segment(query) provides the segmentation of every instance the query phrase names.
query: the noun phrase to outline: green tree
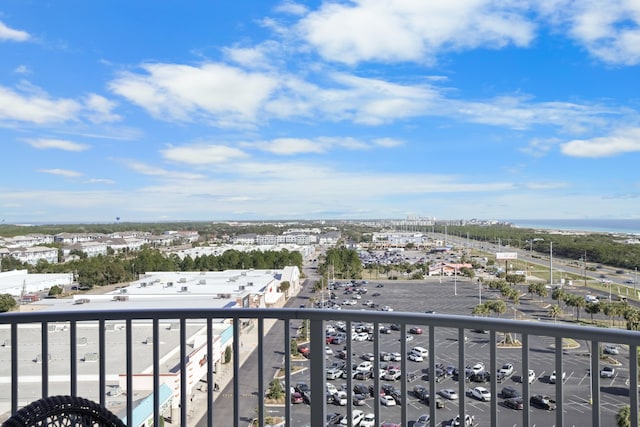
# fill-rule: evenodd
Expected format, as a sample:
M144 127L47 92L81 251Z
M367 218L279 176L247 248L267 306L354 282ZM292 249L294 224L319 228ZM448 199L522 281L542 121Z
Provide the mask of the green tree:
M484 302L483 304L479 304L473 307L472 314L475 315L483 316L487 316L489 315L491 310L490 309Z
M270 382L269 386L269 390L267 396L268 398L276 400L281 399L284 395L284 390L281 383L279 379L275 378Z
M557 301L558 306L561 302L566 302L566 299L568 295L564 289L557 287L553 289L553 291L551 296L553 300Z
M616 415L616 421L617 427L629 427L631 426L631 422L630 418L631 414L630 407L629 405L625 405L620 409Z
M63 293L63 289L61 286L55 285L51 287L48 294L50 296L57 296Z
M628 331L629 330L637 331L640 330L640 310L632 307L628 307L625 311L623 315L627 323L626 327Z
M1 294L0 297L0 312L5 312L9 311L13 309L17 306L17 303L13 296L9 294Z
M231 346L227 346L225 349L224 358L224 363L227 364L231 362L232 354L232 350Z
M290 288L290 282L288 281L282 281L279 286L279 288L280 292L284 293L286 299L287 297L288 299L288 292Z
M591 302L586 304L585 308L585 312L586 312L591 315L591 320L593 323L593 318L594 314L596 314L600 312L601 308L600 304L595 302Z
M562 316L563 311L559 304L552 304L554 305L550 305L547 312L548 316L552 318L556 322L558 317Z

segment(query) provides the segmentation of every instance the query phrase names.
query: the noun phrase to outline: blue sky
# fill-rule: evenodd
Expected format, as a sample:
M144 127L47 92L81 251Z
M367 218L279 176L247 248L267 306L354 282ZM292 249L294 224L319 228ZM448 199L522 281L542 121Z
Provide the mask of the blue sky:
M0 5L0 133L4 174L0 186L0 218L7 223L144 221L403 218L409 215L442 219L611 218L640 218L640 2L629 0L582 0L476 0L242 1L4 0Z

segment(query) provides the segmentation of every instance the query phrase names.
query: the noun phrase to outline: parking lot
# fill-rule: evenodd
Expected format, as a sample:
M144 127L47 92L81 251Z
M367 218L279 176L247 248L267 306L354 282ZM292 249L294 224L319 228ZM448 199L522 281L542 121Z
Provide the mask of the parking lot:
M386 306L395 311L428 312L468 315L481 298L496 298L497 294L484 288L479 294L477 281L468 279L430 278L425 281L399 281L373 282L366 284L367 292L353 305L347 305L345 309L378 310ZM564 396L565 426L591 425L589 361L590 346L584 342L573 342L573 347L564 349ZM482 361L489 368L489 335L478 331L466 331L465 358L463 365L458 363L458 349L457 330L437 329L436 334L436 354L429 355L445 367L470 366ZM555 364L555 339L549 337L529 336L529 368L535 372L535 379L530 386L530 395L542 394L554 397L556 386L548 381ZM622 350L616 357L622 365L611 365L614 369L614 377L601 379L601 415L604 425L612 424L621 405L628 404L628 359ZM521 348L499 348L496 362L499 367L506 362L512 363L515 371L498 385L498 390L490 390L492 397L498 399L498 418L501 425L516 426L521 424L521 412L507 407L500 395L501 387L510 386L521 392ZM426 372L429 358L419 362L407 360L408 373L415 373L417 379L407 384L407 406L409 426L422 414L429 412L429 407L410 392L416 384L428 387ZM533 301L524 295L515 311L510 308L505 315L528 321L539 321L536 313L544 312L546 304L554 303L548 296L548 301ZM477 425L489 425L489 403L467 396L459 396L466 402L466 412L473 415ZM345 360L348 368L363 361L362 354L373 353L373 341L351 341L352 355ZM379 344L381 352L400 352L400 332L392 329L389 333L381 333ZM553 412L531 407L531 423L540 426L552 426L556 418ZM445 406L437 410L438 425L453 418L458 413L458 401L444 399ZM377 420L377 425L384 421L400 422L400 405L381 407L382 420ZM408 349L415 346L429 348L428 328L421 334L408 334L412 339L406 344ZM293 419L302 422L309 417L308 405L293 405ZM447 376L437 384L436 390L450 389L458 391L458 382L452 376ZM327 356L327 365L342 359L337 356L343 348L343 344L329 345L333 354ZM365 414L373 411L375 397L367 396L362 406L358 406ZM327 412L346 414L346 407L327 403ZM292 383L308 381L308 370L292 377ZM340 288L335 291L339 304L351 297ZM348 382L344 377L328 381L339 389ZM353 379L352 384L373 385L373 380ZM391 384L400 390L400 382L381 379L380 385ZM464 388L469 389L478 386L490 388L490 383L470 383ZM301 293L298 297L301 302L308 302L308 295ZM373 307L365 305L368 299L373 301ZM399 366L400 362L386 362Z

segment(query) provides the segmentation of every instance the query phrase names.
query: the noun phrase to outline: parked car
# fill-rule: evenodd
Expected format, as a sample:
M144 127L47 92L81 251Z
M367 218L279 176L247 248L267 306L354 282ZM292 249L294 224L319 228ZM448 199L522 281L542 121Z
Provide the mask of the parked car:
M330 426L339 425L341 421L344 417L343 415L335 412L331 412L333 413L328 413L326 416L326 426Z
M487 402L491 400L491 393L487 388L479 386L474 388L469 391L469 396L474 398L478 400Z
M603 347L603 352L606 354L614 355L618 355L619 353L619 349L616 345L610 344L605 344Z
M613 378L615 375L615 370L613 367L609 366L604 366L600 371L600 377L603 378Z
M398 369L388 369L383 378L384 380L391 381L395 381L401 378L402 374L400 370Z
M396 405L396 401L395 400L392 396L388 395L384 395L380 397L380 401L382 405L387 406L394 406Z
M412 334L420 335L423 334L423 329L418 327L413 327L409 329L409 333Z
M423 362L424 360L424 358L420 354L413 352L409 352L408 356L408 360L410 360L416 362Z
M452 389L444 389L439 391L439 393L442 397L447 399L450 400L454 400L458 399L458 392Z
M471 370L473 374L477 374L485 371L485 367L484 363L480 362L477 363L471 367Z
M490 381L490 376L489 372L483 371L482 372L476 373L473 374L469 376L469 381L472 382L481 383L485 383Z
M523 410L523 398L521 397L515 397L513 398L505 399L503 403L507 407L517 410Z
M428 414L423 414L418 417L418 419L414 422L413 427L428 427L430 424L430 415Z
M502 367L500 368L499 373L500 373L505 376L503 377L508 377L512 375L514 370L514 368L513 364L506 362L508 363L504 363Z
M334 400L334 404L335 404L339 406L346 406L348 401L347 400L347 395L346 391L342 390L337 391L333 396Z
M330 368L326 370L326 379L330 380L334 380L342 377L343 373L343 370L335 367L334 368Z
M304 402L304 401L302 393L298 392L294 392L296 393L291 394L291 403L295 404L299 404Z
M537 408L547 410L552 410L556 409L555 401L548 396L542 395L535 395L530 398L530 405Z
M366 401L366 397L364 394L356 393L358 394L353 394L353 399L352 397L353 405L356 406L360 406L365 405Z
M460 417L459 415L452 419L448 422L443 424L443 427L462 427L460 426L468 427L472 427L474 424L474 416L467 414L465 414L465 419L464 423L461 422Z
M506 398L513 398L522 397L522 394L515 388L511 386L505 386L507 387L503 387L500 393L501 397Z
M554 384L556 383L557 377L556 371L554 370L549 377L549 383ZM562 372L561 380L564 381L566 377L566 373L564 372Z
M360 427L375 427L376 423L375 422L375 414L371 413L369 413L365 415L360 423Z
M529 370L527 375L528 381L529 384L533 383L536 379L537 378L534 370Z
M344 418L340 421L340 425L348 426L357 426L360 424L364 417L364 413L363 411L358 409L354 409L352 412L352 421L351 423L347 422L349 421L346 417Z

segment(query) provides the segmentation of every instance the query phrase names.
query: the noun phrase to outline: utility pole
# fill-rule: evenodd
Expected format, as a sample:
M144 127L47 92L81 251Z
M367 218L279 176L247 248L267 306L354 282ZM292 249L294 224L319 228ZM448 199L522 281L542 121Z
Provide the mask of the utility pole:
M553 286L553 244L554 243L550 242L550 285Z

